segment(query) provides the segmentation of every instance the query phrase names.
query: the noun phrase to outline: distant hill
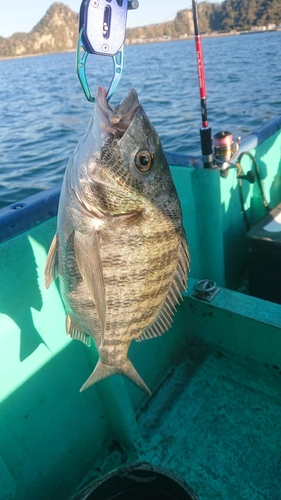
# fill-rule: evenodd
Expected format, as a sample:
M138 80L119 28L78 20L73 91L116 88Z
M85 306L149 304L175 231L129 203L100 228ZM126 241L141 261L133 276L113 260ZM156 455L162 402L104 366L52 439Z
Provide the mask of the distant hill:
M221 5L221 30L227 31L235 29L240 30L248 30L253 26L267 26L274 23L277 27L281 22L281 0L226 0Z
M54 3L30 33L16 33L8 38L0 37L0 57L9 57L43 53L60 52L76 49L78 30L78 15L62 3ZM278 26L281 22L281 0L226 0L220 3L201 2L198 7L201 33L224 32L248 30L255 26L266 26L273 23ZM174 20L159 24L154 24L139 28L127 29L126 36L128 43L145 40L178 38L193 34L193 19L191 9L186 9L178 12Z
M0 37L0 56L4 57L19 56L31 54L54 52L60 52L75 49L77 44L78 22L78 15L62 3L54 3L48 10L44 17L37 23L30 33L14 33L11 37L7 38Z
M198 6L200 29L202 33L221 32L240 31L249 30L255 26L267 26L272 23L278 26L281 22L281 0L226 0L221 3L201 2ZM167 37L176 38L194 34L192 11L188 9L178 12L174 21L158 24L150 25L140 28L127 29L127 37L130 42L137 39L150 39L158 37Z
M133 28L128 28L126 34L126 38L131 42L136 40L145 39L161 38L165 37L172 38L178 38L187 35L191 35L194 33L192 9L186 9L178 12L174 20L159 24L154 24L143 27ZM214 4L205 2L198 5L200 25L200 30L203 32L215 31L220 30L220 24L218 21L219 16L216 11L220 11L220 4Z

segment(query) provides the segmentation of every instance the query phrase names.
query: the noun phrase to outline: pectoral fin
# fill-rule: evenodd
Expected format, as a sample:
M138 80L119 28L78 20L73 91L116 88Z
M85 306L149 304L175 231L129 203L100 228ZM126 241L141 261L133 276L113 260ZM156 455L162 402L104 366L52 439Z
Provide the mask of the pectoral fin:
M58 272L58 247L59 243L57 234L55 234L48 253L45 268L45 284L46 288L50 288L49 287L53 281L57 278Z
M87 287L91 299L95 304L100 325L101 331L101 341L103 341L106 319L106 294L103 275L103 268L99 249L98 236L95 231L91 237L89 235L85 236L78 232L75 232L74 237L74 246L77 263L81 275Z

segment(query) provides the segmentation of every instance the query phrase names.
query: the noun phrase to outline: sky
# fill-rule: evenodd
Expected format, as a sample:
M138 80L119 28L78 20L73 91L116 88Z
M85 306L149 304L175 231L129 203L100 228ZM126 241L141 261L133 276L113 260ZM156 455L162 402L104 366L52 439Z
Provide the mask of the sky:
M37 23L45 14L49 7L54 3L53 0L0 0L0 36L8 37L17 32L30 32ZM139 8L128 12L127 25L129 27L143 26L149 24L165 22L174 19L178 11L191 7L191 0L139 0ZM61 0L64 4L69 6L73 11L78 12L82 0Z

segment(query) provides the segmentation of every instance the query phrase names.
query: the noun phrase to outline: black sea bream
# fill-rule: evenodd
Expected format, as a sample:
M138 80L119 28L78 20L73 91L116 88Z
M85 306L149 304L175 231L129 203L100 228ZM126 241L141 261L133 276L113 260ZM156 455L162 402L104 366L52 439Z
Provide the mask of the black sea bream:
M93 372L83 386L81 390L112 374L124 374L146 392L150 392L128 358L128 351L132 340L144 340L161 335L170 328L174 311L186 286L189 257L179 200L159 138L138 100L136 91L131 89L125 100L115 108L107 104L105 89L98 87L93 116L86 132L69 161L65 174L59 206L57 231L48 254L45 272L46 287L59 275L61 293L66 309L66 330L69 335L89 345L92 338L99 354L99 360Z

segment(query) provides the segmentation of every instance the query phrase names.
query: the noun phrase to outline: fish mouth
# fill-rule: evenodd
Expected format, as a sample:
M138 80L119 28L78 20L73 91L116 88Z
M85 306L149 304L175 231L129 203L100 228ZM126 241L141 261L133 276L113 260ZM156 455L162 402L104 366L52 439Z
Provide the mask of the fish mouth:
M132 87L129 91L128 94L118 106L110 106L106 99L106 91L103 87L99 86L96 95L96 106L100 125L104 133L111 135L118 140L122 138L134 117L136 112L140 105L137 93Z

